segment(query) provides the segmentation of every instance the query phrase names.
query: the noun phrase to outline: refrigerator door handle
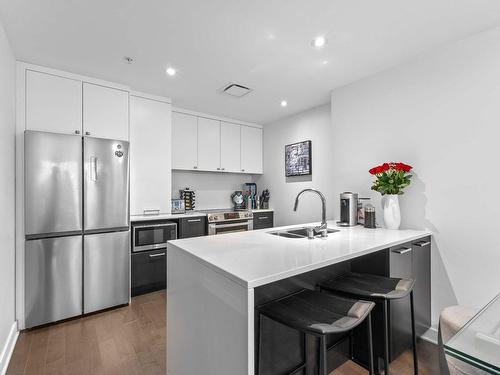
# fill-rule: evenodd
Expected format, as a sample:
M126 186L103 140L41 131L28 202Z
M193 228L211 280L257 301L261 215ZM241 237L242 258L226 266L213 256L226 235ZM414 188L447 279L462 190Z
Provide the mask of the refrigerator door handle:
M90 156L90 180L96 182L97 180L97 157L92 156L91 158Z

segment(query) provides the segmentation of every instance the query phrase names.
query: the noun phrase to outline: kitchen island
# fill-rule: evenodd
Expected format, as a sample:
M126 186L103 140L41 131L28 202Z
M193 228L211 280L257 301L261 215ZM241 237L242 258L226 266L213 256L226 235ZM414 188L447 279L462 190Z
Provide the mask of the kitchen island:
M417 300L425 311L421 311L420 333L430 325L430 255L407 258L413 246L430 249L430 232L417 230L366 229L362 227L338 228L332 220L327 227L339 230L325 238L286 238L269 233L304 226L295 226L172 241L168 243L167 256L167 373L171 375L219 374L250 375L255 374L254 333L254 306L304 288L314 288L315 284L349 270L389 275L422 272L420 291L415 290ZM264 364L263 374L278 372L293 366L290 360L301 361L300 340L291 330L268 323L266 330L269 346L262 350L268 354L276 350L268 366ZM409 251L397 250L401 246Z

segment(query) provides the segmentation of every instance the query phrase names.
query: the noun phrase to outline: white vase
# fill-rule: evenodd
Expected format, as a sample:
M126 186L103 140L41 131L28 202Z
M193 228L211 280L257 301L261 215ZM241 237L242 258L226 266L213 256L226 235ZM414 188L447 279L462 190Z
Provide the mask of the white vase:
M383 213L385 225L386 229L399 229L401 222L401 217L399 201L399 195L385 195L383 201Z

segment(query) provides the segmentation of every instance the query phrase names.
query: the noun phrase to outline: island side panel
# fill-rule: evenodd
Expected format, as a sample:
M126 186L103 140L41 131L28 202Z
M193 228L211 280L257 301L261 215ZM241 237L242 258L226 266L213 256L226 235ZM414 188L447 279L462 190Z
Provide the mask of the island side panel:
M167 375L218 375L223 374L240 375L254 375L254 344L253 340L254 322L253 290L240 285L200 263L175 245L168 243L167 253Z

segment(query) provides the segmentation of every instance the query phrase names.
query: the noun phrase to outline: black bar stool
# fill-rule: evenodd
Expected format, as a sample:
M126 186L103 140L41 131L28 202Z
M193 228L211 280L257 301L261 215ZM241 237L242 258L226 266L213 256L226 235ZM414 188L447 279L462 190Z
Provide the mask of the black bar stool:
M384 336L384 359L385 375L389 375L389 347L388 306L388 302L393 299L400 299L410 295L411 321L413 350L414 374L418 375L418 364L416 344L415 319L413 289L415 282L413 279L398 278L393 278L375 275L351 272L319 284L319 291L323 290L355 298L361 298L377 302L383 302Z
M370 369L370 374L374 374L373 365L373 352L371 318L371 312L375 305L373 302L354 300L309 290L303 290L294 294L267 303L256 307L257 321L257 364L256 373L260 374L262 339L261 325L263 315L277 322L299 331L304 334L304 342L309 334L319 338L320 345L319 354L319 375L327 375L327 335L344 333L350 331L367 319L368 327L368 339L370 351L369 365ZM306 345L304 345L304 362L292 371L290 375L296 373L305 368L308 362Z

